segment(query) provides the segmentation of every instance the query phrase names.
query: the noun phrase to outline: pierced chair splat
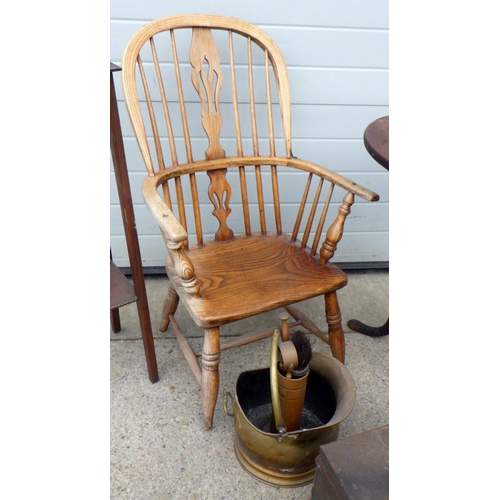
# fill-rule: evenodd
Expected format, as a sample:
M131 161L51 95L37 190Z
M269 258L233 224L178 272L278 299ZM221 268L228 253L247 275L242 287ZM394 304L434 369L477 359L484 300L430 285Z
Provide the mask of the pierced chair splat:
M160 329L173 328L188 364L201 386L205 429L212 427L219 386L220 350L241 345L272 335L274 329L246 334L221 344L220 327L231 322L283 307L294 320L290 327L300 325L329 344L333 355L343 363L346 349L336 291L347 284L347 276L330 261L343 234L344 222L357 196L369 201L379 200L377 194L322 166L294 157L291 151L291 112L288 73L283 57L274 41L263 31L250 23L226 16L191 14L162 17L143 26L128 43L122 61L124 98L148 175L143 183L143 198L159 227L167 248L166 270L170 281ZM174 318L180 300L197 326L206 331L202 352L194 352ZM324 295L327 335L293 305L299 302L320 295ZM333 203L337 208L331 215L328 209Z

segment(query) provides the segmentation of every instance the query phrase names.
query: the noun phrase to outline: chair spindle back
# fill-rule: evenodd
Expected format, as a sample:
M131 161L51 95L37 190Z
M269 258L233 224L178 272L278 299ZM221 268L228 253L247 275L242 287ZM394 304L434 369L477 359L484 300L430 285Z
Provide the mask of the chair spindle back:
M334 185L330 180L325 196L322 177L287 166L286 159L292 159L290 97L287 70L282 54L272 39L264 32L253 25L240 20L219 16L193 14L188 16L168 16L147 24L134 35L127 46L122 64L123 88L130 117L149 176L160 175L163 198L189 236L183 245L187 250L192 243L202 247L206 239L229 240L239 233L249 236L254 232L288 234L305 249L313 231L310 253L316 255ZM303 194L299 209L288 194L296 192L302 183ZM284 221L295 221L292 228L284 227Z

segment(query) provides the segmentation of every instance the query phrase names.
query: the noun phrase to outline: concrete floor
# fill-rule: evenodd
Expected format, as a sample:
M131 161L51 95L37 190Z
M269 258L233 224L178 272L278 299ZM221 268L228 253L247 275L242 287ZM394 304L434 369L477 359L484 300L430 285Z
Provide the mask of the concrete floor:
M186 499L234 499L239 500L266 499L311 499L312 484L295 488L279 488L262 483L246 472L236 459L233 446L234 430L231 419L223 412L223 399L227 392L234 393L234 385L241 372L269 365L270 338L249 345L222 352L220 367L220 389L214 419L214 427L209 431L203 431L200 389L177 345L175 335L171 329L164 333L158 332L161 310L168 284L165 276L146 277L146 283L153 328L160 381L154 385L149 382L135 303L120 309L122 332L118 334L111 333L110 429L111 483L110 498L141 500ZM389 337L372 338L350 331L346 322L353 317L374 326L381 326L388 317L389 279L387 270L348 271L349 284L338 293L346 339L346 365L356 384L356 404L350 416L340 426L339 439L389 423ZM255 318L235 323L222 330L222 337L280 325L276 317L278 310ZM195 350L202 347L203 332L194 325L181 304L176 315L179 325L189 336ZM301 303L297 307L326 331L322 297ZM330 352L327 345L316 338L313 351Z

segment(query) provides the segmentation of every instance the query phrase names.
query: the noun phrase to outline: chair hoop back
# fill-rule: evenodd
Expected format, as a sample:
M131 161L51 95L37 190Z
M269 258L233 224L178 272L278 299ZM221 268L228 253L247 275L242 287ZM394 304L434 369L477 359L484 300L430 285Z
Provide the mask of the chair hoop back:
M276 154L274 125L278 114L282 123L281 135L284 141L284 156L291 157L291 120L289 82L285 61L275 42L261 29L245 21L227 16L196 14L164 16L147 24L137 31L126 46L122 62L122 78L124 95L131 122L150 176L170 164L175 165L182 163L177 145L182 137L185 144L185 161L190 163L198 157L195 141L199 140L199 124L193 124L191 108L201 107L203 128L210 144L205 153L206 160L225 156L226 152L220 143L222 122L232 123L236 137L235 150L226 155L243 156L245 138L251 137L251 154L258 155L260 148L259 137L269 137L269 155ZM168 138L171 160L165 159L165 142L161 140L163 126ZM143 117L143 106L147 107L151 123L146 124ZM148 137L152 137L157 158L154 162ZM190 45L182 32L191 30ZM217 36L217 44L214 37L219 31L226 31L226 37ZM172 79L167 81L164 76L167 71L171 71ZM241 56L234 61L246 51L246 64L241 63ZM186 71L190 63L192 71Z

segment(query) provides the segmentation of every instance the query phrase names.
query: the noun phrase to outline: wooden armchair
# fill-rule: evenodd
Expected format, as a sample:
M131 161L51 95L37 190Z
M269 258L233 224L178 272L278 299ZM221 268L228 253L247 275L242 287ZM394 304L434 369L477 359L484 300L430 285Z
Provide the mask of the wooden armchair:
M190 14L166 16L146 24L129 41L122 60L124 97L131 121L148 173L143 185L143 199L159 225L168 253L166 269L170 282L160 330L164 331L171 323L187 362L201 386L205 429L211 428L219 386L218 368L221 349L245 344L272 334L273 330L242 335L239 340L220 344L220 327L225 324L282 307L303 327L329 344L334 357L344 362L344 337L336 291L347 283L347 276L329 261L342 237L344 222L357 195L368 201L378 201L378 195L323 167L294 157L291 148L291 112L288 74L283 57L277 46L265 32L248 22L225 16ZM203 351L195 354L173 317L180 299L197 325L205 330ZM291 304L324 294L328 337ZM328 217L328 206L336 200L338 207L332 217Z

